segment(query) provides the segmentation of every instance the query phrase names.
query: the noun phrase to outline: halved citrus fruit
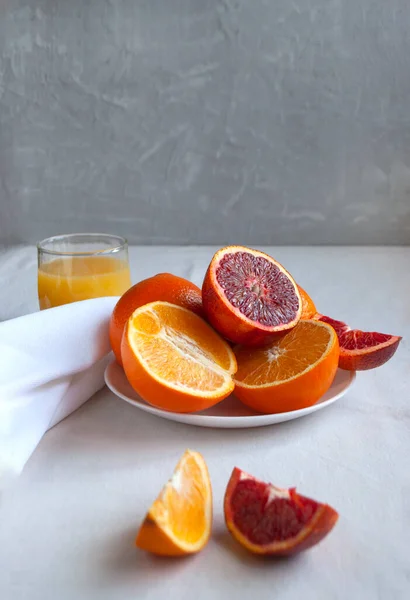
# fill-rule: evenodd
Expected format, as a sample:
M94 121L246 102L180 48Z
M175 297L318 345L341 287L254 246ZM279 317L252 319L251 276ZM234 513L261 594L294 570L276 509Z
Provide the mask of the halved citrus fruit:
M301 320L293 330L275 342L260 348L250 348L239 346L234 349L238 366L235 376L235 394L243 403L257 411L264 413L280 413L304 408L315 404L331 385L337 370L339 357L339 346L337 336L333 328L327 324L312 320Z
M163 488L160 494L151 506L138 532L136 539L136 544L139 548L159 555L170 556L178 556L196 553L203 549L210 537L212 522L212 492L210 479L206 463L200 453L187 450L182 457L177 466L172 477Z
M284 556L298 553L315 545L323 539L333 528L338 518L338 513L329 506L298 494L295 489L282 489L259 480L235 467L232 474L225 493L224 510L226 525L233 536L243 547L256 554Z
M137 309L129 319L124 332L121 349L123 367L128 380L136 392L149 404L168 411L185 413L198 411L212 406L226 397L233 391L234 387L232 376L237 367L234 354L227 342L202 319L190 310L165 302L153 302Z
M302 308L301 299L296 283L284 267L265 253L242 246L230 246L221 249L214 256L209 266L203 283L202 292L203 307L210 323L225 337L232 342L250 345L259 345L291 330L300 319Z
M317 314L317 310L315 304L312 299L306 291L298 284L298 290L300 294L302 304L302 308L301 319L311 319Z
M315 318L322 322L329 324L334 328L337 334L340 346L339 361L339 368L346 370L367 370L379 367L386 363L395 353L398 347L402 337L374 332L366 332L356 329L352 329L345 323L323 315L317 314Z
M204 316L202 305L201 289L191 282L185 279L169 273L161 273L139 282L133 286L123 294L115 306L110 320L109 331L111 346L118 363L122 365L121 352L121 341L125 326L132 313L139 307L154 301L166 301L191 310L200 316Z

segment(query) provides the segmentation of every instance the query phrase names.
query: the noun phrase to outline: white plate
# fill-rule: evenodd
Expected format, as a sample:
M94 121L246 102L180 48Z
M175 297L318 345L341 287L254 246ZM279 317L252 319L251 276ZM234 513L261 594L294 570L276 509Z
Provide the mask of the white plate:
M355 379L355 372L338 370L333 384L324 396L314 405L307 408L284 413L272 414L261 414L253 412L241 403L233 394L220 403L204 411L188 414L174 413L156 408L146 403L132 388L128 382L122 368L112 359L105 371L105 381L110 390L119 397L135 407L147 412L169 420L197 426L217 428L246 428L270 425L298 418L309 414L326 407L345 395Z

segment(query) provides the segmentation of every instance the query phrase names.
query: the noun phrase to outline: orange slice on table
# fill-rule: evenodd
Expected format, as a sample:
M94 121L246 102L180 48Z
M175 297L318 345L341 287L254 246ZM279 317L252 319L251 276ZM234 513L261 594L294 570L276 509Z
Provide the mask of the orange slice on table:
M136 310L129 319L123 335L121 350L122 361L125 373L130 384L145 401L154 406L168 411L186 413L198 411L212 406L226 397L234 390L233 376L237 368L235 356L228 343L219 336L205 321L190 310L165 302L152 302Z
M235 349L238 367L235 377L235 395L245 404L255 410L264 413L280 413L304 408L315 404L331 385L337 370L339 357L339 344L335 331L327 324L312 320L300 321L296 327L281 339L262 348L252 349L240 346Z
M338 513L330 506L298 494L295 488L283 489L260 480L238 469L234 468L225 493L224 502L224 512L227 528L235 539L245 548L253 553L277 556L286 556L296 554L317 544L332 530L338 519Z
M150 508L140 528L136 538L136 545L142 549L159 555L172 556L179 556L199 552L206 544L210 537L212 522L212 492L210 478L206 464L200 453L187 450L179 462L172 476Z

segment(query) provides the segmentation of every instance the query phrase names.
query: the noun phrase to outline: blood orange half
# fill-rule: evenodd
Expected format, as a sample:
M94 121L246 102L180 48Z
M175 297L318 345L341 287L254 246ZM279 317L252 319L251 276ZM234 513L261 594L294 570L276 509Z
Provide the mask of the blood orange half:
M240 246L229 246L218 251L214 256L209 266L203 283L202 292L203 307L210 323L225 337L232 342L248 345L258 345L268 342L289 331L298 323L302 312L302 303L297 285L292 277L283 266L265 253Z
M225 521L229 531L240 544L253 553L269 555L284 556L298 553L317 544L331 531L338 519L338 513L330 506L300 495L293 489L282 489L259 480L235 467L232 474L225 493L224 504Z
M332 326L338 336L340 349L339 352L339 368L346 370L367 370L379 367L386 363L395 353L402 338L400 336L396 336L374 332L366 332L356 329L352 329L345 323L320 314L316 314L315 318Z

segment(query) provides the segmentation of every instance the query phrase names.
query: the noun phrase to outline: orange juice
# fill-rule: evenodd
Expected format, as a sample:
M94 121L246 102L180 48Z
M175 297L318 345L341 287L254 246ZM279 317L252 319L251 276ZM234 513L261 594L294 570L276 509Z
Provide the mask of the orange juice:
M53 307L81 300L106 296L113 296L122 295L131 285L130 273L128 263L121 259L104 256L73 256L75 257L60 258L41 264L38 271L38 292L40 307L42 309Z

